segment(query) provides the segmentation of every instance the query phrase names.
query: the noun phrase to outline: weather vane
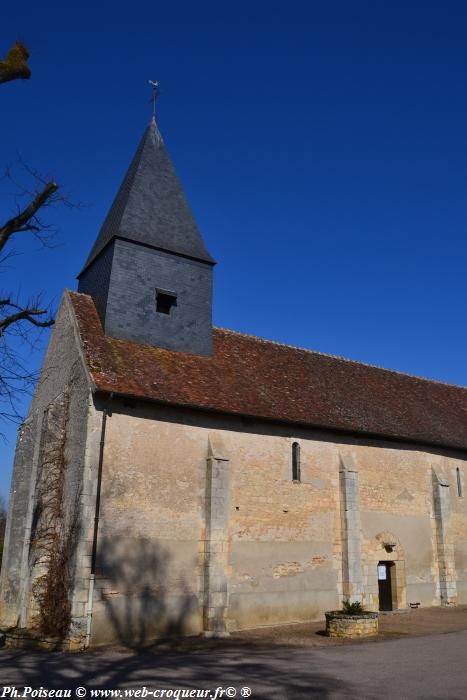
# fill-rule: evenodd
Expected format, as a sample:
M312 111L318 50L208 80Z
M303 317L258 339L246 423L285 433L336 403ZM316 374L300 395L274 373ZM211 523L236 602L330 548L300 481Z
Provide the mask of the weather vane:
M153 104L153 119L155 119L155 109L156 101L158 97L160 94L159 85L158 81L156 81L148 80L149 84L152 86L153 92L150 102L151 100Z

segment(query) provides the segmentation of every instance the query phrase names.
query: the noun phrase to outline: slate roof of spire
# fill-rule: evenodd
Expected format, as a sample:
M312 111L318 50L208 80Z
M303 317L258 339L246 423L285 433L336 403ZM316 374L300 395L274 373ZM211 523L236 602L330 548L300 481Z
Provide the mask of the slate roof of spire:
M164 144L154 118L145 132L118 192L83 269L91 263L114 237L120 237L153 247L210 263L214 263L205 246L192 214L181 185Z
M104 335L92 298L83 294L70 293L71 300L87 365L96 390L121 394L147 400L182 406L322 428L467 450L467 389L400 373L338 357L301 349L217 328L213 330L214 353L212 357L200 356L112 338Z

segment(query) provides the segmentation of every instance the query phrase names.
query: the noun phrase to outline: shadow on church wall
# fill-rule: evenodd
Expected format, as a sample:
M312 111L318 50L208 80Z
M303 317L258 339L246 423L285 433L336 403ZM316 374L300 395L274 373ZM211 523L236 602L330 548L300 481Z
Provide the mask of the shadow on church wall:
M155 411L154 406L135 399L127 399L124 403L115 398L112 404L112 411L141 418L162 420L166 422L190 426L203 427L210 431L219 430L225 430L256 435L271 435L290 438L290 425L265 419L229 414L216 413L172 405L164 406ZM394 440L383 436L358 435L351 431L339 431L332 430L332 442L338 445L363 445L369 447L387 448L410 452L421 452L456 459L465 459L464 452L459 449L408 441L401 439ZM324 428L320 428L294 425L294 435L297 439L314 440L318 442L328 442L330 438L330 432Z
M229 639L204 639L198 636L181 637L191 626L201 625L198 597L195 593L198 584L179 571L187 543L172 543L173 549L144 538L134 539L115 537L100 538L93 628L99 625L102 635L100 642L117 641L127 649L97 648L81 654L0 649L0 664L3 684L22 686L75 689L79 686L89 688L120 689L148 687L204 689L232 686L239 690L246 685L252 688L252 697L263 700L273 697L302 697L326 700L341 692L343 697L349 697L351 686L333 677L332 672L322 670L322 657L300 647L278 645L275 641L243 639L238 635Z
M99 541L96 575L96 594L93 610L92 640L95 645L117 641L133 648L145 647L155 637L165 637L197 633L201 631L202 612L197 592L198 580L196 573L188 580L186 572L181 571L177 556L176 543L172 543L173 552L170 544L166 546L146 538L115 538L105 537ZM180 545L183 551L184 542Z

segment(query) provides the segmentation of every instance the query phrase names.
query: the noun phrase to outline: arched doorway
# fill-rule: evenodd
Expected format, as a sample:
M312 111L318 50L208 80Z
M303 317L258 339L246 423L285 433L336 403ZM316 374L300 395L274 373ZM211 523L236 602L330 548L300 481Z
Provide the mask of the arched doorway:
M398 539L391 533L386 531L380 533L368 543L367 555L364 570L364 601L367 609L372 610L388 611L406 608L406 592L405 555Z

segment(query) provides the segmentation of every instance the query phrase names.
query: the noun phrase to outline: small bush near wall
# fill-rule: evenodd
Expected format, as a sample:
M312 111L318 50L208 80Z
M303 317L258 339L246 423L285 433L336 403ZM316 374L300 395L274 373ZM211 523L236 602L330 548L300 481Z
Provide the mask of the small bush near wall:
M351 603L348 601L343 601L342 612L348 615L360 615L366 612L365 611L363 605L359 602L355 602Z

